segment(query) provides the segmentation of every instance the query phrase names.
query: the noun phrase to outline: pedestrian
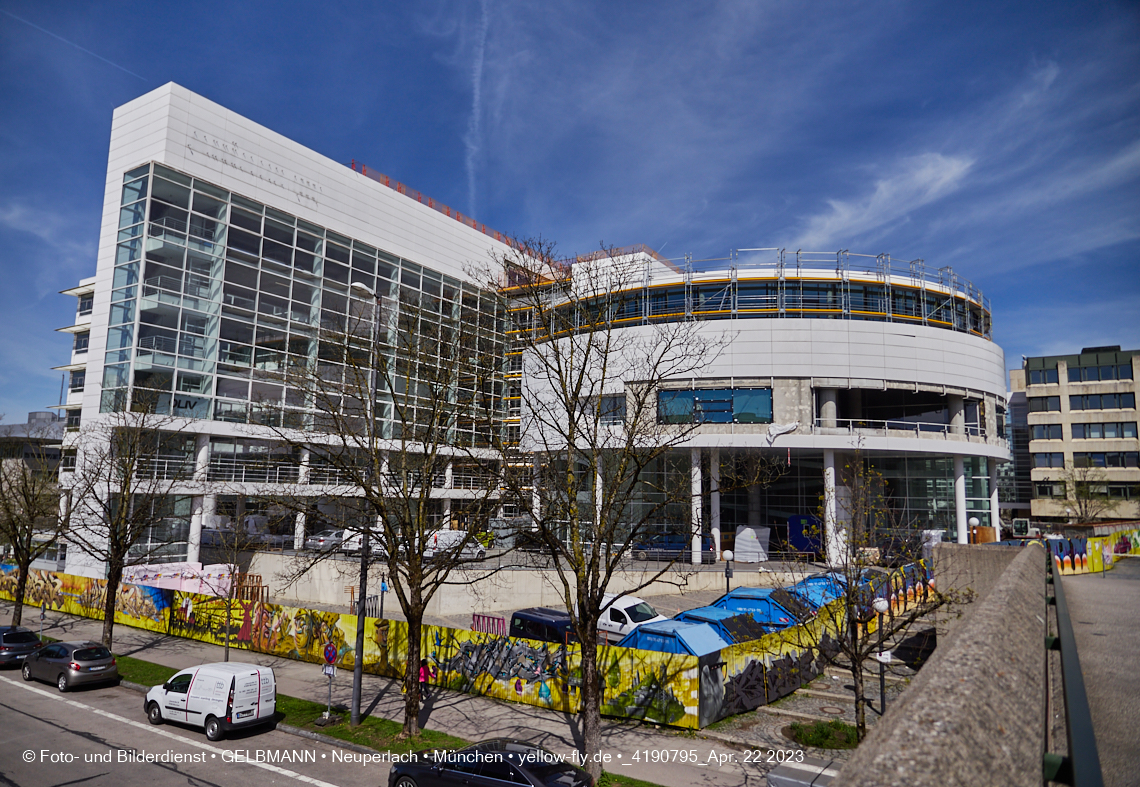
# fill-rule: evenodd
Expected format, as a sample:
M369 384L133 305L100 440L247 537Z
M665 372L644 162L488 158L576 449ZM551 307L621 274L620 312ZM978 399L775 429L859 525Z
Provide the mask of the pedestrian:
M420 694L421 699L426 699L426 694L428 687L428 683L429 679L434 680L437 674L435 668L429 665L428 659L422 658L420 664L419 674Z

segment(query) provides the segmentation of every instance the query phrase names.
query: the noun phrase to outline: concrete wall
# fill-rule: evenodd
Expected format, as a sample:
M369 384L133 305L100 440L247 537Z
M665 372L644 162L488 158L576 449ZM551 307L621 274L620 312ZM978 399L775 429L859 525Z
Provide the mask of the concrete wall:
M501 612L536 606L562 606L559 578L553 570L505 569L480 580L477 584L447 586L438 593L429 605L427 613L434 616L468 615L474 612ZM248 571L261 575L263 582L269 586L269 597L280 603L301 603L347 606L350 599L344 587L358 584L358 562L349 560L324 560L310 567L298 581L288 585L286 577L298 567L293 557L272 553L257 553ZM722 591L726 585L722 571L671 571L643 589L635 591L638 597L676 593L679 587L686 591ZM746 570L735 567L732 586L773 587L798 581L802 575ZM652 575L637 571L617 572L609 585L612 592L632 591ZM484 577L486 572L455 572L453 579L458 582L465 581L464 573L472 579ZM374 587L379 583L374 569L369 582ZM387 600L395 605L394 596Z
M940 645L978 608L1013 561L1021 553L1022 547L987 545L962 545L950 543L942 543L936 546L934 557L934 574L936 587L951 598L951 602L936 612L935 619Z
M1005 787L1040 787L1044 730L1045 616L1045 585L1046 553L1039 544L1021 548L975 610L965 620L951 644L940 646L901 699L895 704L843 768L834 783L835 787L976 787L1001 784ZM999 556L980 559L987 566L998 565Z

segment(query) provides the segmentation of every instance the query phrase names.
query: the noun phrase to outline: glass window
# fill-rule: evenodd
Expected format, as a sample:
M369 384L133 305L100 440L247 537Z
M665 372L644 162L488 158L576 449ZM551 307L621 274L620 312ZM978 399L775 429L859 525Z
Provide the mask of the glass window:
M1030 412L1060 411L1060 399L1057 395L1047 397L1029 397L1028 399Z
M82 390L85 386L85 378L86 374L85 370L79 370L70 372L69 386L69 390L73 391Z
M149 162L124 174L124 182L128 182L135 179L149 174L150 167Z
M73 352L86 352L89 346L90 334L89 330L75 334L73 344Z
M146 202L142 201L124 207L120 210L119 227L121 228L130 226L142 222L145 215Z
M1032 425L1032 439L1038 440L1043 439L1062 439L1062 427L1058 424L1051 424L1047 425Z
M190 188L159 178L154 178L152 189L152 199L156 199L179 207L188 209L190 205Z
M121 265L139 259L141 255L141 245L139 240L134 240L117 244L116 250L116 258L115 265Z
M237 380L226 378L218 378L217 383L217 396L238 399L248 399L249 382L244 380Z
M86 315L91 313L93 309L93 294L86 294L79 297L78 308L78 315Z
M733 394L733 422L738 423L771 423L773 419L772 389L734 389Z
M658 396L658 420L663 423L692 423L695 395L694 391L688 390L686 391L659 391Z

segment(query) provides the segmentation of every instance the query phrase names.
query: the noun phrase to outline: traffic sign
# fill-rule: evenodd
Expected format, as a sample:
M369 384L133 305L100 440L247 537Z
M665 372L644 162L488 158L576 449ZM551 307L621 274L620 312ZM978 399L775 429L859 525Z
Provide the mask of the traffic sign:
M337 656L337 648L332 642L324 644L324 648L323 653L326 663L331 664L335 663Z

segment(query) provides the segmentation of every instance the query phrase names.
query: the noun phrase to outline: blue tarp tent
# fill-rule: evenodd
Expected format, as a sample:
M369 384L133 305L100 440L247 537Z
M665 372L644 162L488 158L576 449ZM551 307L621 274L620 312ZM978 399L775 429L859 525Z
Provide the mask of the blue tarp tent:
M675 620L667 620L640 625L617 643L618 647L635 648L662 652L702 656L730 646L713 627L705 623L692 623Z
M685 611L675 616L674 620L693 623L706 623L716 629L722 638L729 642L737 643L755 640L767 633L763 626L755 620L751 614L735 612L720 608L709 606Z
M805 604L782 588L736 588L715 601L712 606L738 614L748 613L769 631L779 631L793 626L802 620L808 620L814 612Z
M836 572L831 572L810 576L785 589L812 607L817 610L827 604L843 595L846 587L846 579L844 575Z

